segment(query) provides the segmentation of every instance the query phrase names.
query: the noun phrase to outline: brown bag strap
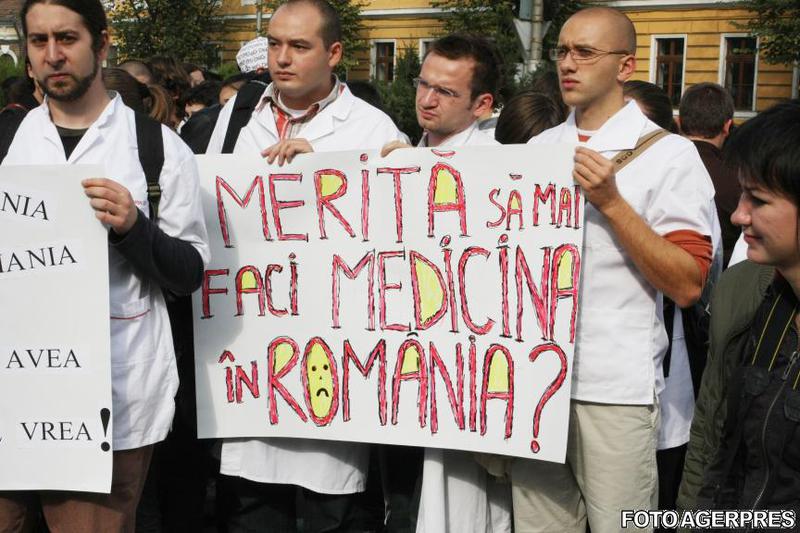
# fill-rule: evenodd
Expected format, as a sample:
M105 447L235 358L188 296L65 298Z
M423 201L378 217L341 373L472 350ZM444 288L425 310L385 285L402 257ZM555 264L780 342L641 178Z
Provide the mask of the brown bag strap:
M660 128L639 138L636 145L633 149L623 151L617 154L613 160L615 171L617 173L628 164L640 155L656 142L670 133L666 130Z

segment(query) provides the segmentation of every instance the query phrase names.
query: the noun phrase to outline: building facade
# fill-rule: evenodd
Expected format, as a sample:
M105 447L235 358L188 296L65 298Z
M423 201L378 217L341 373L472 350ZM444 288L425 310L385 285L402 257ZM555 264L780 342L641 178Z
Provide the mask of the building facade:
M410 48L418 53L441 32L443 10L431 6L431 2L426 0L370 0L362 12L364 27L363 37L369 44L369 51L357 57L357 64L348 73L349 79L392 81L397 58L404 50ZM233 61L241 45L257 35L259 25L265 34L270 14L265 11L260 18L256 13L257 0L223 0L221 11L224 22L224 28L219 41L222 62Z
M706 81L716 82L728 88L734 97L738 117L745 118L781 99L797 96L798 68L790 65L771 65L758 56L758 40L740 27L748 20L749 13L738 8L734 1L666 0L595 0L596 4L609 5L626 12L638 31L636 79L653 82L665 89L677 107L682 92L690 85ZM448 14L425 0L371 0L363 11L365 29L362 37L369 43L369 53L358 58L358 64L348 72L348 78L392 81L397 58L405 48L411 48L421 55L428 43L441 33L443 17ZM222 61L232 61L241 44L257 35L256 0L223 0L222 5L224 27L219 42ZM262 30L266 31L269 14L264 12L261 19Z
M23 2L22 0L0 0L0 61L12 62L16 67L23 59L23 55L21 45L21 33L22 31L18 16Z
M637 69L635 78L657 84L667 92L676 107L683 92L691 85L702 82L715 82L726 87L734 97L737 118L747 118L783 99L797 97L798 78L798 66L769 64L760 57L758 50L759 40L742 28L751 15L730 1L668 0L609 0L595 3L609 5L626 12L637 29Z

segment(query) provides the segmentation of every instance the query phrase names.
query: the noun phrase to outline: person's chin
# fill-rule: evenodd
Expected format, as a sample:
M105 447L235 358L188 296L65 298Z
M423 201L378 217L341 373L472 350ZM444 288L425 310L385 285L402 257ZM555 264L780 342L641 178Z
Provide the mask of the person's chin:
M279 91L287 96L292 97L302 96L303 92L302 87L299 86L296 80L294 78L290 79L282 80L273 79L273 82Z
M570 107L578 107L582 105L586 99L580 94L575 90L563 91L562 89L562 98L565 104Z
M436 129L436 122L431 120L428 120L423 118L418 115L418 122L421 128L422 128L427 131L429 131L433 129Z

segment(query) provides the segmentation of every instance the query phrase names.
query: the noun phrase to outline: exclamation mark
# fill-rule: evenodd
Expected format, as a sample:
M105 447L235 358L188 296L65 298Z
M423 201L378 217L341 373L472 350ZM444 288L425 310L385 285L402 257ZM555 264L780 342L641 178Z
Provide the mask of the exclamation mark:
M110 410L106 408L102 408L100 412L102 427L103 425L104 438L107 438L107 434L110 417ZM103 441L101 445L101 449L106 452L110 451L110 445L107 441Z

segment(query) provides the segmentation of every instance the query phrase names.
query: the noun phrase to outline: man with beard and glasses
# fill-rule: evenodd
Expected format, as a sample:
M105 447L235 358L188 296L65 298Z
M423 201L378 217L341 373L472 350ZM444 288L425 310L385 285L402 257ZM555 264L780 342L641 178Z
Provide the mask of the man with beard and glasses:
M82 180L88 209L93 209L98 220L108 228L113 418L113 465L111 494L53 491L0 491L0 532L25 532L40 509L49 529L60 533L133 532L135 511L155 443L166 438L174 413L174 397L178 384L173 345L163 291L185 295L199 287L209 251L199 195L198 170L192 153L173 132L162 126L149 124L161 132L164 158L158 180L162 193L155 223L148 213L148 186L140 160L135 111L125 106L118 94L105 91L99 67L107 56L109 45L106 17L100 0L25 0L20 16L32 73L47 97L42 105L27 114L8 149L3 165L58 164L103 164L106 176Z

